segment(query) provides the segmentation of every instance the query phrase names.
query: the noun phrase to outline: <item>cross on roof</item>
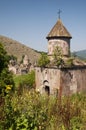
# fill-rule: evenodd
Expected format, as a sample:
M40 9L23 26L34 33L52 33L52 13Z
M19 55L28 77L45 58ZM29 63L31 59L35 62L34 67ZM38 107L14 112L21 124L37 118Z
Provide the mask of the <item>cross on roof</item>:
M58 16L60 20L60 14L62 11L59 9L58 14L59 16Z

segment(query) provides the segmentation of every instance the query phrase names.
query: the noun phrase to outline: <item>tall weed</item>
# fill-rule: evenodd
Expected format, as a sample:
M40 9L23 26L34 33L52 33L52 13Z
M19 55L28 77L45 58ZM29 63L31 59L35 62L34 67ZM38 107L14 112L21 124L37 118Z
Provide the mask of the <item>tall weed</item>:
M15 94L6 96L4 105L3 110L1 109L2 107L1 105L0 111L4 111L3 118L4 119L1 119L0 129L3 130L85 130L86 128L86 98L85 94L78 94L68 97L62 97L60 101L60 103L58 98L51 96L43 95L45 96L38 94L40 93L35 92L35 90L33 89L29 91L26 90L28 89L24 89L21 95L18 95L18 93L13 93Z

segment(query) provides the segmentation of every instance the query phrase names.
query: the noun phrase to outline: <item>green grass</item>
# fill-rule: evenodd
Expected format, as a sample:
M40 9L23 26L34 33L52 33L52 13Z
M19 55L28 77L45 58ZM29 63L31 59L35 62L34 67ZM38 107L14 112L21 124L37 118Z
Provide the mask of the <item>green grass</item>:
M13 79L14 79L16 89L18 87L19 87L20 84L23 84L21 85L26 84L32 87L35 82L35 73L36 72L32 71L30 73L22 75L14 75Z
M15 87L18 87L20 83L25 82L27 79L28 81L28 74L24 74L26 75L14 75L13 78L15 83Z

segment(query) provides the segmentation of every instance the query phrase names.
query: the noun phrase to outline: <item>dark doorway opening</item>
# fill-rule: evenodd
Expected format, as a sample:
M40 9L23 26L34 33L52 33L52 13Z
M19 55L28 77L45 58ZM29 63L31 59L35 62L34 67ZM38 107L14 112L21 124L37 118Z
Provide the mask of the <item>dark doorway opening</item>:
M44 87L44 90L45 94L50 95L50 91L49 82L46 80L45 79L43 83Z
M45 93L48 95L50 95L50 90L49 86L45 86Z

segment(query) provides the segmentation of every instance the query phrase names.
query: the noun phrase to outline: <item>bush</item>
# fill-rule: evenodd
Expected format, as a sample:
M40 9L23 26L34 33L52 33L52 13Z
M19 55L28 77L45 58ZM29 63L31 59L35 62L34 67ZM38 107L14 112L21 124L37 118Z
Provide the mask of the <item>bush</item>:
M65 66L66 66L70 67L74 65L73 62L74 58L72 57L68 58L68 59L65 64Z
M53 56L55 64L57 67L65 65L64 64L64 62L62 58L63 58L62 52L62 48L58 46L56 46L54 50L54 52Z
M39 60L38 61L38 66L43 67L47 66L50 62L49 58L48 58L47 54L43 53L41 53L41 56Z
M14 89L14 85L13 76L11 72L10 73L8 69L9 57L4 49L4 48L0 42L0 96L5 96L6 94L6 86L9 85L10 85L12 91Z

